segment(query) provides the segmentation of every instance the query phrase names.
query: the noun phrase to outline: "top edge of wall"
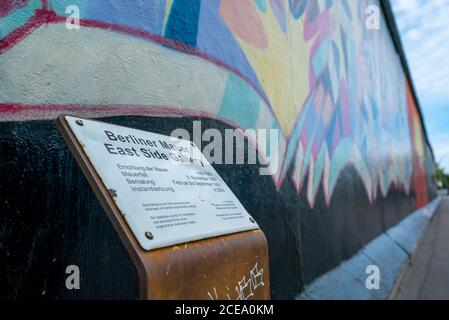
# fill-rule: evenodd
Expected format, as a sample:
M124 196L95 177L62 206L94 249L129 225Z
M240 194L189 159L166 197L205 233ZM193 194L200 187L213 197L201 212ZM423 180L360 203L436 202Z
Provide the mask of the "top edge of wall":
M412 77L399 32L394 14L389 0L380 0L381 5L388 27L393 39L394 45L399 55L401 62L403 68L406 76L409 82L413 97L415 101L422 126L426 142L431 152L432 157L435 163L435 158L433 149L428 137L427 131L422 112L421 104L417 94L416 88Z

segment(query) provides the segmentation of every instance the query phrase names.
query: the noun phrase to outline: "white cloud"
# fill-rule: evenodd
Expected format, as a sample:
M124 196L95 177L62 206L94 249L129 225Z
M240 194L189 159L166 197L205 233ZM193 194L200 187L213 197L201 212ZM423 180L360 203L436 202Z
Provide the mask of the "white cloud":
M401 33L406 53L416 86L419 91L428 91L434 93L447 93L449 86L449 0L393 0L392 5L396 16L398 27Z
M445 124L445 119L449 119L449 0L393 0L391 1L401 35L405 51L414 82L421 100L426 103L421 106L425 117L431 143L433 147L436 161L441 163L444 168L449 172L449 124Z
M397 12L401 12L406 11L404 12L414 11L418 6L418 1L414 0L396 0L394 1L393 2L394 8Z

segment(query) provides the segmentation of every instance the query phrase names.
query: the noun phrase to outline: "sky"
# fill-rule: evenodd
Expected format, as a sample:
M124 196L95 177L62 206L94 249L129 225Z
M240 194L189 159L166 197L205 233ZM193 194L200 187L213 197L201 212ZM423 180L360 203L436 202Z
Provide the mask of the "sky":
M436 161L449 173L449 0L390 0L394 12L411 73L419 99L428 135L434 151Z

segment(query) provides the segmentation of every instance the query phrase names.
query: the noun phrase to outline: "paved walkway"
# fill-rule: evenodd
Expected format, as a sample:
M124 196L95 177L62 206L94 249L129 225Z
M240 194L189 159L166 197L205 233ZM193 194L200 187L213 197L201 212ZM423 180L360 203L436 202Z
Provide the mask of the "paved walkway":
M412 263L407 269L397 292L395 299L406 300L449 300L449 197L444 197L441 203L423 236L422 241L416 252L415 258Z

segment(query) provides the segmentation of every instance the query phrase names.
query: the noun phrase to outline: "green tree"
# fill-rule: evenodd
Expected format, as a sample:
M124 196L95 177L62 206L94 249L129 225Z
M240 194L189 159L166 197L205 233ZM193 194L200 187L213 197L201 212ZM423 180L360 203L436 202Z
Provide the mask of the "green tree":
M449 176L441 166L438 162L436 165L436 170L435 175L438 185L439 188L449 188Z

